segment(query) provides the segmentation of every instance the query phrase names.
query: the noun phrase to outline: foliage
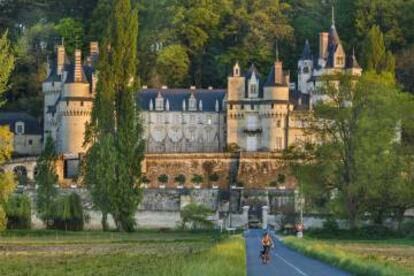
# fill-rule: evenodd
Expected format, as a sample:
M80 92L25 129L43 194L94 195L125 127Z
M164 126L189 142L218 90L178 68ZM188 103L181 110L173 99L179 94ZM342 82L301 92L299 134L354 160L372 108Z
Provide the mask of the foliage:
M27 195L23 195L15 194L9 199L5 207L7 218L7 229L31 229L31 200Z
M209 176L209 180L212 182L218 182L220 177L219 176L216 172L214 173Z
M386 51L383 35L381 31L378 26L373 26L368 33L366 37L364 42L363 53L365 69L369 71L372 70L378 73L385 72L389 72L393 73L395 70L395 59L390 51Z
M79 231L83 230L85 216L80 196L76 193L70 193L72 194L59 196L54 203L53 218L53 224L49 227L53 229L58 229L68 231Z
M163 174L158 177L158 181L163 184L164 184L168 183L168 176L165 174Z
M402 51L397 55L396 70L396 75L398 80L402 85L405 91L409 91L414 94L414 80L412 77L414 74L414 44L411 45L411 46L406 49Z
M112 215L119 231L133 231L135 227L135 213L141 198L141 192L139 188L139 182L141 178L141 162L144 156L144 145L142 135L142 127L136 107L134 90L137 83L136 73L137 59L138 13L136 8L131 6L131 0L118 0L115 4L110 16L102 49L98 66L99 78L97 85L97 91L92 112L92 119L86 130L85 139L85 144L90 144L91 148L87 153L85 168L85 184L92 192L95 205L100 208L104 218L108 212ZM111 161L111 167L108 172L109 179L102 181L94 172L102 169L107 160ZM104 193L98 197L96 191ZM106 152L109 147L113 150Z
M8 85L8 81L11 73L14 67L15 58L14 57L10 43L8 39L8 32L6 32L1 35L0 36L0 69L1 67L0 74L0 106L1 106L5 103L3 100L2 96L3 94L6 90Z
M190 228L194 230L196 229L205 228L209 228L213 226L213 222L209 220L208 221L208 216L212 214L214 212L206 206L192 203L184 207L180 212L181 220L182 220L181 225L181 226L184 230L187 226L187 224L190 224Z
M57 156L55 151L53 139L49 135L46 139L45 147L40 155L37 161L38 174L35 177L36 185L38 185L36 201L36 209L40 217L48 228L53 221L53 217L55 206L54 202L58 194L58 189L57 191L56 185L58 185L58 177L55 170L55 167Z
M345 76L338 76L336 82L330 82L323 91L331 100L317 105L314 111L314 117L309 118L311 133L321 144L308 145L303 149L297 149L287 160L295 156L303 161L293 164L293 170L300 182L308 203L331 209L338 216L347 217L352 228L356 227L356 220L363 212L367 211L380 220L384 217L384 208L388 207L388 193L394 184L398 183L400 175L394 165L395 153L396 130L400 120L411 113L403 107L411 102L395 88L392 78L386 75L379 76L372 73L366 73L359 81L353 81ZM397 110L395 106L402 106Z
M324 231L325 231L329 233L333 233L334 234L338 232L339 228L339 226L335 217L331 216L329 216L323 223L323 227Z
M64 40L65 49L68 55L72 56L76 48L81 49L83 44L85 34L84 33L84 28L83 23L73 18L64 18L59 21L55 28L57 32Z
M181 174L177 176L176 176L174 180L176 181L174 182L181 184L179 185L184 185L185 181L186 183L186 179L185 175Z
M14 63L14 59L9 42L7 38L7 31L0 38L0 108L4 103L2 96L6 88L10 74L13 69ZM0 231L4 230L7 222L6 215L4 208L7 202L9 196L15 187L14 177L11 173L5 172L0 170ZM13 149L13 134L9 130L8 126L0 126L0 166L4 165L4 162L11 158L11 156Z
M414 236L414 220L409 220L402 223L399 231L403 236L407 236L411 238L413 238Z
M161 50L157 58L156 63L157 72L160 78L160 82L157 86L166 85L172 87L178 87L184 83L188 76L189 65L190 61L186 50L183 46L176 44L165 47Z

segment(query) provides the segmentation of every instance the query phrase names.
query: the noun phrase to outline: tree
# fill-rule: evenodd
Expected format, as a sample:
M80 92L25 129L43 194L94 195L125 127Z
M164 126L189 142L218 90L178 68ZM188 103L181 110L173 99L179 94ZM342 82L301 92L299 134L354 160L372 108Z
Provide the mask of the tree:
M185 48L180 45L175 44L166 47L161 50L157 58L156 63L157 71L163 84L167 85L170 87L179 87L183 85L188 75L189 65L190 62Z
M8 33L7 30L0 38L0 106L1 106L5 103L3 100L2 96L3 94L6 90L8 85L8 81L11 73L14 68L14 65L15 59L12 53L12 49L9 41L7 37Z
M101 143L105 138L106 147L114 149L107 155L114 155L109 159L114 161L110 181L98 181L95 185L99 186L97 190L103 191L109 200L105 204L105 208L102 212L109 210L119 231L133 231L136 223L134 216L141 198L141 191L138 186L141 179L141 162L144 156L144 146L142 134L142 127L136 105L135 100L137 53L138 19L137 9L132 7L129 0L117 0L110 18L98 65L99 77L97 85L97 92L94 102L91 122L87 127L84 143L92 145L87 155L92 154L95 147L101 147ZM87 157L86 170L93 171L95 167L102 166L98 163L108 162L106 159L101 159L103 155L96 155L96 159ZM96 175L89 178L85 178L86 186L90 187L95 184L89 182L97 177ZM100 208L102 204L95 204ZM96 149L97 153L103 150Z
M2 99L2 95L6 89L10 73L13 69L14 65L14 57L11 50L10 44L7 38L7 32L0 37L0 107L5 103ZM0 231L5 229L7 223L6 214L4 208L9 196L15 187L15 182L12 173L0 171ZM13 135L7 126L0 126L0 166L4 164L4 162L11 158L13 147Z
M182 228L185 229L187 224L190 223L192 229L197 229L203 227L212 227L213 224L212 221L208 220L208 216L212 214L212 210L207 207L206 206L192 203L186 206L180 211L180 215L182 220Z
M58 194L58 189L55 187L58 183L58 177L55 170L57 156L55 150L53 139L49 135L46 139L45 147L38 159L37 162L38 173L35 177L36 185L38 185L37 195L36 199L36 203L37 211L40 217L46 225L46 227L50 227L53 223L54 213L54 203Z
M398 81L402 84L405 91L410 91L408 92L414 93L414 78L411 77L414 75L414 44L412 44L409 48L405 49L400 53L397 56L396 74Z
M85 34L83 23L72 18L64 18L59 21L55 28L58 34L64 39L66 53L70 56L74 53L75 49L82 49Z
M366 203L384 199L382 191L392 178L392 170L387 166L393 162L383 162L390 159L389 154L393 149L398 123L401 118L401 112L394 107L404 102L399 92L395 87L393 79L386 75L379 76L374 73L367 73L359 80L353 80L348 76L335 76L335 80L327 79L326 86L321 92L328 96L330 100L317 105L309 121L314 139L323 143L309 145L293 154L300 160L294 167L294 174L298 177L303 194L312 201L328 208L338 215L344 215L348 220L351 228L355 228L358 217L365 211L371 211L372 215L374 206ZM375 208L379 208L381 203L376 203Z
M372 70L378 73L387 72L394 73L395 69L395 59L390 51L386 51L383 35L378 26L373 26L368 33L364 41L363 53L364 61L364 66L367 71Z

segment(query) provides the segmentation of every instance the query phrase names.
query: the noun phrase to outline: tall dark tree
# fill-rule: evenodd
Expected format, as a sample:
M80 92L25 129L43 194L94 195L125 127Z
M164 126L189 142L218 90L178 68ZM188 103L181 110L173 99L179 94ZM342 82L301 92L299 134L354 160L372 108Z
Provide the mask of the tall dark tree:
M58 194L58 191L56 187L58 183L58 177L55 170L57 156L55 150L53 139L49 135L46 140L45 148L39 157L37 163L38 173L35 177L36 185L38 185L37 195L36 202L37 211L40 217L46 225L47 227L51 226L53 222L54 208L54 203Z
M144 156L144 146L142 136L142 129L135 101L137 54L138 20L137 9L131 6L130 0L116 0L114 6L107 29L106 37L103 43L99 65L99 76L91 123L88 128L85 142L93 144L87 154L86 175L92 173L91 177L85 177L86 184L92 191L92 195L97 195L95 191L99 190L105 193L104 200L100 200L95 196L94 200L103 213L109 212L113 217L119 231L132 231L135 226L134 216L141 198L141 193L139 189L139 183L141 175L141 162ZM107 180L101 182L94 173L102 168L104 162L108 161L113 160ZM106 201L104 209L101 203ZM98 180L95 184L90 180ZM104 151L99 147L105 147Z

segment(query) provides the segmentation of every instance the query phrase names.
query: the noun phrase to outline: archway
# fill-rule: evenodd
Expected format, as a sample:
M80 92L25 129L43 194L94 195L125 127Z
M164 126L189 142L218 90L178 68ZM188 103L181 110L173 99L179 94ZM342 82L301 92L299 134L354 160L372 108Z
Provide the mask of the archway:
M23 186L27 185L28 181L28 175L26 167L22 166L16 166L13 170L13 172L15 176L17 181L18 181L18 185L23 185Z

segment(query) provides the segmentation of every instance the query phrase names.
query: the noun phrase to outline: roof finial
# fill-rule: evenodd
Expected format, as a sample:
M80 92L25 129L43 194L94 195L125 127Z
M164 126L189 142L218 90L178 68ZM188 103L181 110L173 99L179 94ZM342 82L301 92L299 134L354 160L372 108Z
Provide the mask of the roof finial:
M276 40L276 61L279 62L279 51L278 44L278 40Z
M332 26L336 25L335 24L335 9L333 3L332 5Z

